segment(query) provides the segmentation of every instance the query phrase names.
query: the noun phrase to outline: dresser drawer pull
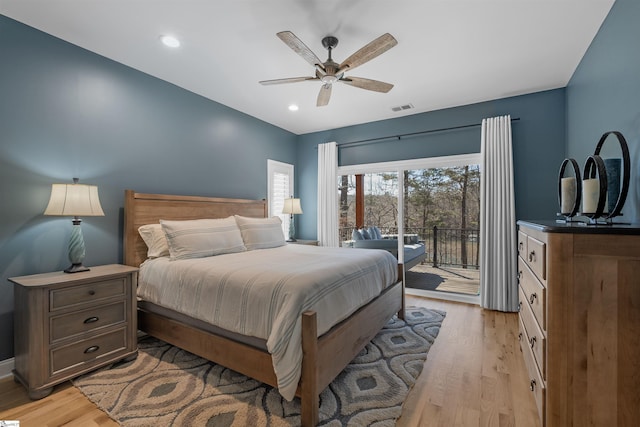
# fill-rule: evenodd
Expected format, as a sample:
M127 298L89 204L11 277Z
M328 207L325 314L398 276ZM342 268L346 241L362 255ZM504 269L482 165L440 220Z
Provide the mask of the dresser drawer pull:
M535 262L536 256L535 251L531 251L529 254L529 262Z
M537 299L537 295L536 293L532 293L529 298L529 300L530 304L534 304L535 300Z
M523 246L524 246L522 241L518 243L520 244L519 245L518 250L521 251L523 250Z
M533 379L532 381L531 379L530 386L530 391L534 392L535 391L536 383L535 379Z
M521 311L522 303L523 302L519 301L517 307L517 311L519 312Z
M521 270L519 272L518 270L517 279L520 281L522 278L522 274L523 274Z
M93 346L91 346L84 350L84 353L87 354L89 354L98 351L100 347L95 345Z
M97 317L95 315L84 320L83 324L88 324L97 322L100 319Z
M89 290L88 293L89 295L94 296L96 292L94 291L96 290L91 289L93 290Z
M521 341L522 339L522 333L519 333L518 336L518 340Z
M531 348L533 349L535 345L536 341L536 337L534 336L535 337L531 337L529 341L530 345Z

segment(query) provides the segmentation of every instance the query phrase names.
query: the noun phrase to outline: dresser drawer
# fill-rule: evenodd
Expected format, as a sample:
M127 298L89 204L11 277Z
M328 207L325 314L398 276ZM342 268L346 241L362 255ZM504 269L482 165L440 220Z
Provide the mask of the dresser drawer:
M95 336L85 340L79 341L69 345L56 348L51 351L51 365L50 367L52 376L75 367L85 368L84 364L89 364L98 359L109 356L113 353L126 350L126 329L122 328L105 334Z
M84 285L80 285L66 288L54 289L50 291L50 310L53 311L72 306L89 303L102 299L118 296L125 296L126 290L126 277L122 277L110 280L98 281Z
M524 326L525 330L525 335L522 339L524 345L528 344L535 358L539 370L543 379L546 379L546 338L535 319L532 312L527 304L522 304L520 308L520 319ZM521 298L524 296L521 288L520 293Z
M527 263L536 276L542 281L546 280L546 245L545 243L530 236L527 236L526 252L524 258Z
M50 342L52 343L72 336L119 323L125 322L126 318L126 301L119 301L114 303L57 316L52 317L50 321Z
M520 286L524 293L524 297L521 297L521 302L529 306L542 330L546 331L546 289L529 269L524 261L520 258L518 258L518 274Z
M527 242L527 238L528 236L526 234L519 230L518 233L518 244L517 249L518 255L524 258L526 256L527 246L526 248Z
M529 390L533 393L536 404L542 425L545 426L546 396L546 385L542 379L533 355L526 339L525 341L526 331L521 319L519 323L520 333L522 337L520 343L526 368L529 375Z

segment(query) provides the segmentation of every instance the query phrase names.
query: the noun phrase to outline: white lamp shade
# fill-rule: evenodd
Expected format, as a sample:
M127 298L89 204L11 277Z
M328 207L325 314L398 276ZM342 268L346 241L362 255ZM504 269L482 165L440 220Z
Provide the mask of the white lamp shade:
M44 214L45 215L76 216L105 216L101 207L98 195L98 190L97 186L80 184L52 184L51 194L49 202Z
M284 203L282 213L285 214L303 214L300 203L300 199L296 198L290 198L288 199L284 199Z

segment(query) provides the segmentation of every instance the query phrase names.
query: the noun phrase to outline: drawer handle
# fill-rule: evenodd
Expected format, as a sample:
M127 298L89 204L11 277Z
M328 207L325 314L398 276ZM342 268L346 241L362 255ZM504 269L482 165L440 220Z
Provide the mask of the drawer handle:
M536 383L535 379L533 379L532 381L531 379L530 386L530 391L534 392L535 391Z
M522 333L519 333L518 336L518 340L521 341L522 339Z
M532 349L533 349L536 342L536 337L534 336L530 338L529 342Z
M519 242L519 251L522 251L523 249L523 242L521 242L523 241Z
M534 302L535 302L537 298L537 294L536 293L532 293L529 298L529 300L530 304L534 304Z
M523 302L519 301L517 307L517 311L519 312L521 311L522 303Z
M529 262L535 262L536 256L535 251L531 251L529 255Z
M521 270L519 272L518 270L517 279L520 280L522 279L522 276L523 274Z
M97 317L95 315L84 320L83 324L88 324L97 322L100 319Z
M84 353L87 354L93 353L99 350L100 347L96 345L92 346L91 346L84 350Z
M96 292L94 290L90 290L89 289L88 294L92 296L95 295Z

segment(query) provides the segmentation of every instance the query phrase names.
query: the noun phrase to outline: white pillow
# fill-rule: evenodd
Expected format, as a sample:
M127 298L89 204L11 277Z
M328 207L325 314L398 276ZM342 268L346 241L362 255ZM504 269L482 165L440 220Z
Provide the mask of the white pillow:
M163 229L168 243L170 255L172 260L204 257L246 251L240 232L234 218L230 216L223 219L208 219L177 221L160 220Z
M262 249L284 246L286 244L282 228L282 222L279 217L263 218L253 218L236 215L235 218L241 233L242 237L247 250Z
M150 224L144 225L138 228L138 231L148 248L147 256L150 258L155 258L165 256L169 256L169 247L163 230L161 224Z

